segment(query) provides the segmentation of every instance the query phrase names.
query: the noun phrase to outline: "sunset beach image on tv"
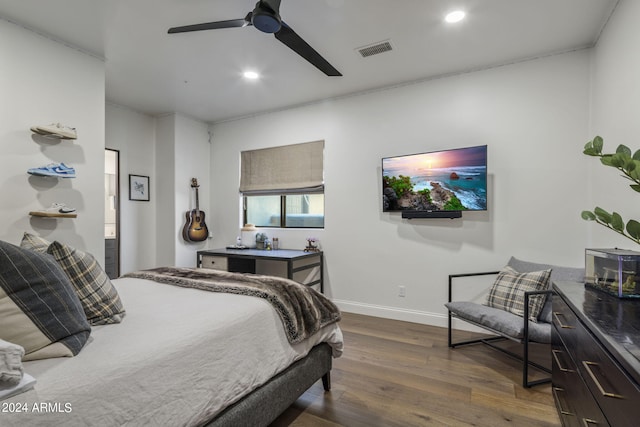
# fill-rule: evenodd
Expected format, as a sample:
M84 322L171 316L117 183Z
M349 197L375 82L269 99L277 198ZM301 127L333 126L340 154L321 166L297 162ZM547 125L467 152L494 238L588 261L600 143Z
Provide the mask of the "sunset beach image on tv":
M471 147L383 158L382 167L383 212L408 210L429 212L444 211L487 210L487 145Z

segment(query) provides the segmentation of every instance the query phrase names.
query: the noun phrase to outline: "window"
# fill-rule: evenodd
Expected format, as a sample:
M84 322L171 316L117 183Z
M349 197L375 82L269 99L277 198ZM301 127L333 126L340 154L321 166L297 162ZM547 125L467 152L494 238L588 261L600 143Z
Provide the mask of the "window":
M243 198L243 219L245 224L249 223L261 227L302 228L324 228L323 141L314 142L241 152L241 180L240 191Z
M278 195L244 196L244 224L249 223L261 227L302 228L324 228L324 194L319 193L315 194L298 194Z

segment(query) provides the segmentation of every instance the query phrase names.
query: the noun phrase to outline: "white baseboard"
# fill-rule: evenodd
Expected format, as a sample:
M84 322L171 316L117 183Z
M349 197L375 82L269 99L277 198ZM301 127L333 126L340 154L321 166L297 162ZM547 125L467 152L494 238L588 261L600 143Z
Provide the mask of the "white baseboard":
M446 314L429 312L395 307L383 306L357 302L333 299L333 301L338 307L343 312L359 314L389 319L416 323L447 328L448 326L448 315ZM483 330L467 323L453 318L453 328L461 330L477 332L482 332Z
M437 326L447 327L447 314L433 313L422 311L395 307L383 306L343 300L332 300L342 311L350 313L360 314L390 319Z

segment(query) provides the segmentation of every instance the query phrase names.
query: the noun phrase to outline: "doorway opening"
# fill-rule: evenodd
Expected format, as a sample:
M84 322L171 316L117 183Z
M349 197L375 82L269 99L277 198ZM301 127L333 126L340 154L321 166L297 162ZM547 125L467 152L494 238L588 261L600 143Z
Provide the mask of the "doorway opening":
M110 279L118 278L120 271L120 213L119 156L119 150L105 149L105 176L104 180L105 192L105 219L104 223L105 243L105 271Z

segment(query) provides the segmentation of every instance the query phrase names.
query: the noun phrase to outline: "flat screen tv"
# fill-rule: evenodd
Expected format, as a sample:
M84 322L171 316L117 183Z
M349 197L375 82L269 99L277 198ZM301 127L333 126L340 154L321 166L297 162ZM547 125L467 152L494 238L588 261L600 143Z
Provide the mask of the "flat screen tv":
M382 196L384 212L403 211L403 217L460 217L460 211L482 211L487 209L487 145L382 158Z

